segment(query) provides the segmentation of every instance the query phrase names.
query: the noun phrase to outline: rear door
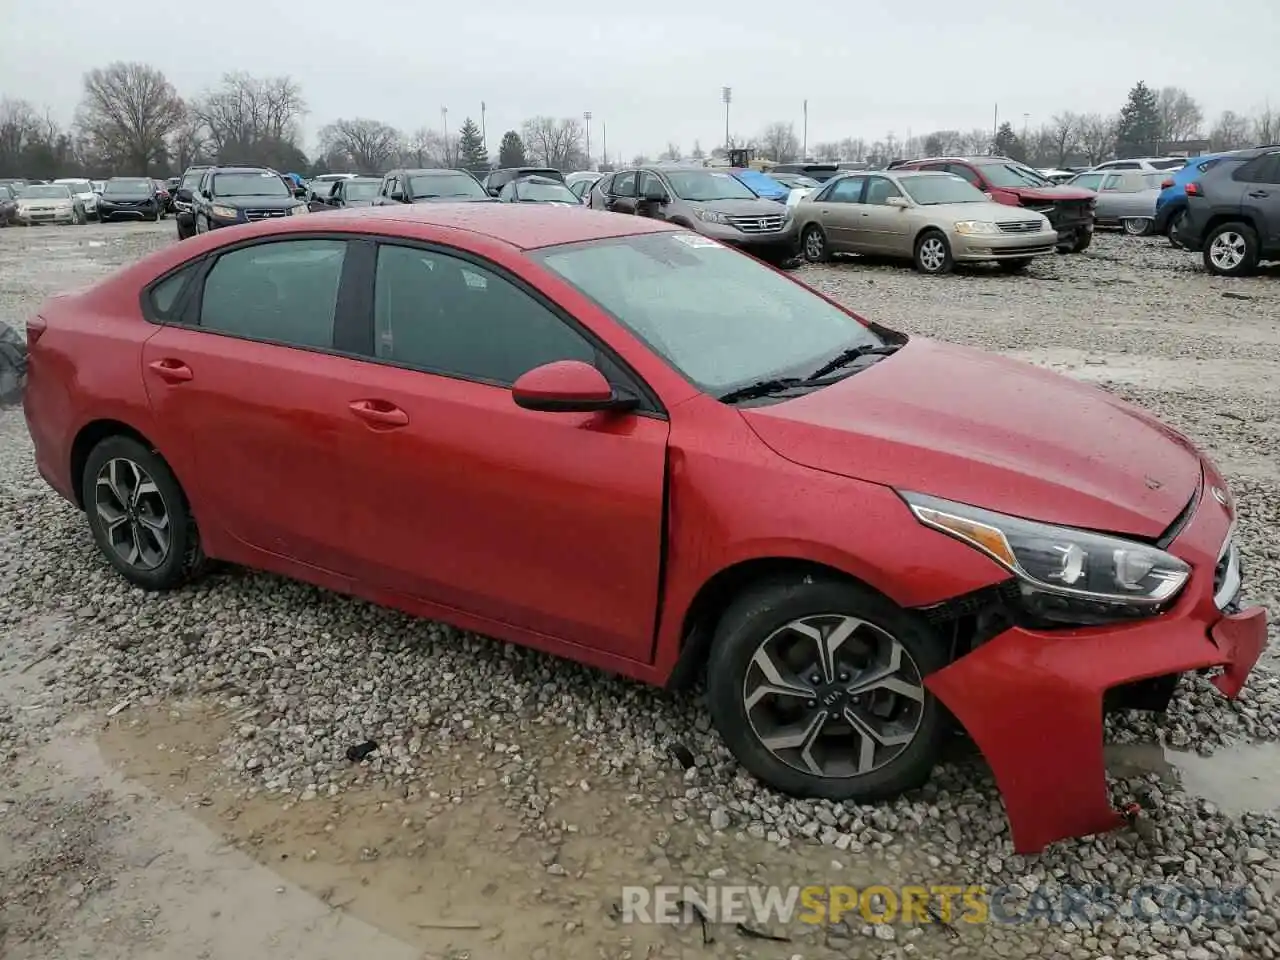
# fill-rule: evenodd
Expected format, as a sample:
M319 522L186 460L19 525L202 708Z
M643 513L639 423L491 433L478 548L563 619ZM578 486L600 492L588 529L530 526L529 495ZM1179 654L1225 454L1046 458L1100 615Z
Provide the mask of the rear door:
M659 410L619 415L532 412L515 405L509 387L524 372L547 362L571 359L592 363L619 387L639 388L606 347L532 288L495 265L456 250L386 241L379 248L374 286L374 349L346 385L345 400L372 403L388 413L388 422L359 430L344 454L362 467L351 548L357 555L357 574L397 592L621 656L646 661L651 657L660 576L668 421Z
M359 256L372 257L372 243L316 234L306 238L270 239L227 250L203 266L180 316L171 318L144 346L142 370L156 422L163 425L186 461L185 482L202 507L201 524L216 524L224 535L248 547L338 573L349 573L351 545L365 534L357 526L354 505L362 497L361 468L346 455L368 427L349 409L352 379L363 365L350 357L363 350L367 327L342 280L358 266Z

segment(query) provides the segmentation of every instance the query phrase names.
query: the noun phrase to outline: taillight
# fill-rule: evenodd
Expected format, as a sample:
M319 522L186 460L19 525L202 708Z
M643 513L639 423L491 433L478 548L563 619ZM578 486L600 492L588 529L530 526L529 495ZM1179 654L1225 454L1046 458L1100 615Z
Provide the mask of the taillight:
M1187 196L1203 196L1203 194L1199 184L1193 181L1187 184L1185 188L1185 192Z
M1174 184L1174 180L1171 178L1165 178L1161 183L1161 188L1166 189L1172 187Z
M28 351L33 347L47 328L47 323L45 319L39 316L34 316L28 320L26 325L27 341Z

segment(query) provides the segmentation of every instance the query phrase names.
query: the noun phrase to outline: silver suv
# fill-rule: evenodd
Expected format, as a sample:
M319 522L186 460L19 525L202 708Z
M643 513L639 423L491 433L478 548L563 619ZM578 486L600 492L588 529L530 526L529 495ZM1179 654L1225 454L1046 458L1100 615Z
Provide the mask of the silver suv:
M666 220L741 249L771 263L782 264L794 259L799 253L796 225L790 209L778 201L762 199L730 173L702 167L663 167L624 169L599 181L590 191L591 208Z

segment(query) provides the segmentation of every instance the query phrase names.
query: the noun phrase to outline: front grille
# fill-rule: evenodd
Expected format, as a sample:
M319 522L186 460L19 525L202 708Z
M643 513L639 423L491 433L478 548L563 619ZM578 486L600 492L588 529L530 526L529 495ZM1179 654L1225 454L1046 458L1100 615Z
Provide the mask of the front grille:
M253 221L286 216L288 211L281 209L247 209L245 212L246 220Z
M1008 234L1035 233L1040 230L1040 221L1025 220L1025 221L1000 222L998 226L1001 232Z
M783 215L766 215L762 216L731 216L727 218L732 225L744 233L755 234L771 233L781 231L785 219Z

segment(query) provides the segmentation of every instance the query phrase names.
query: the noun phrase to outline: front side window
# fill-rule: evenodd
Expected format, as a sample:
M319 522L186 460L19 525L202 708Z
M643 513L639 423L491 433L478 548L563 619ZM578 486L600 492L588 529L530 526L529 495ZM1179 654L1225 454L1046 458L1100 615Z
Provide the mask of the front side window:
M338 294L347 246L346 240L280 240L232 251L219 257L205 279L199 322L202 328L245 338L277 342L295 346L331 349Z
M695 234L664 232L546 248L533 253L543 264L583 292L701 390L714 395L772 376L807 374L840 351L851 346L880 344L882 340L853 316L753 258Z
M866 196L865 203L871 205L885 205L888 199L892 197L901 197L902 193L895 184L883 177L872 177L869 181Z
M613 196L628 197L635 197L637 188L637 171L627 171L619 174L614 178L610 192Z
M866 178L859 176L849 176L837 180L821 199L825 202L844 203L859 203L863 188Z
M470 261L439 252L385 243L379 247L376 273L374 307L377 357L425 371L508 386L530 369L555 361L572 359L594 364L597 352L591 343L535 298L500 275Z

